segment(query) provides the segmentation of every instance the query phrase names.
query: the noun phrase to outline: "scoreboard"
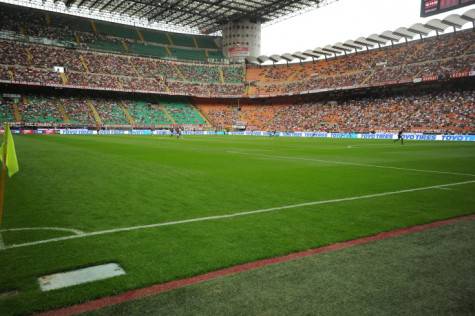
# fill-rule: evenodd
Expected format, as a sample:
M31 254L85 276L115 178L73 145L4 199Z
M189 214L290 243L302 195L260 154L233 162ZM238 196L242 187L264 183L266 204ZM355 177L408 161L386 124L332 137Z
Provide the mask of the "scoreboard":
M421 5L421 17L425 17L437 14L465 6L472 4L475 4L475 0L422 0Z

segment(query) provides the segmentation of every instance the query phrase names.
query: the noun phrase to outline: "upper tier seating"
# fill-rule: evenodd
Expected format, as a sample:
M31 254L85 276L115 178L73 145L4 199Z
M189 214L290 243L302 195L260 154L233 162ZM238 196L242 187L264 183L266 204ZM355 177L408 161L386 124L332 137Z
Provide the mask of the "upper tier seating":
M111 52L136 54L145 56L164 57L171 57L180 59L205 61L207 57L207 51L212 53L211 59L224 59L221 48L216 45L216 37L202 35L198 36L145 29L132 26L55 13L17 6L13 6L5 4L0 4L0 30L14 31L19 34L73 42L79 45L86 45L89 49ZM168 51L165 46L169 47Z
M27 43L0 40L0 80L26 82L45 85L68 85L92 88L98 88L183 94L199 94L208 96L214 93L226 95L242 94L244 90L243 82L237 78L244 76L244 65L227 65L186 63L150 58L94 52ZM64 67L66 73L57 73L52 70L56 66ZM226 75L221 77L221 72Z
M363 52L355 54L300 64L296 64L258 67L254 66L248 68L246 74L247 81L252 82L257 94L283 94L289 92L297 92L363 85L378 85L386 83L409 82L415 78L444 77L450 76L455 73L468 72L474 68L475 34L471 29L424 39L423 41L415 41Z

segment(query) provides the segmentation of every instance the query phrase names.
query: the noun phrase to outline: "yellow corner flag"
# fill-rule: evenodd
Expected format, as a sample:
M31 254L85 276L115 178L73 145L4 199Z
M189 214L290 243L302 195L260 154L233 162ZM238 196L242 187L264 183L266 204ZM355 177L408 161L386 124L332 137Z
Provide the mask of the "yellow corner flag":
M2 163L5 156L5 165L8 170L8 176L11 177L19 171L19 167L16 154L14 142L12 134L8 124L5 124L3 142L0 148L0 159Z

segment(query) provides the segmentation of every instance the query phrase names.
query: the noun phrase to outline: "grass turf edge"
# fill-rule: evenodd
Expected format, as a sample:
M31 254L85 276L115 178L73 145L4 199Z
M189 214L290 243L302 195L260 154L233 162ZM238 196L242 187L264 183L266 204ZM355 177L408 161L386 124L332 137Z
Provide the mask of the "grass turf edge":
M105 307L143 298L149 296L155 295L176 289L226 276L257 269L267 266L295 260L314 255L336 251L381 240L392 238L415 233L463 221L471 221L475 220L475 214L471 214L433 222L377 233L377 234L306 250L292 253L282 256L258 260L221 269L187 278L167 282L129 291L116 295L101 298L83 303L35 314L41 316L60 316L73 315L93 311Z

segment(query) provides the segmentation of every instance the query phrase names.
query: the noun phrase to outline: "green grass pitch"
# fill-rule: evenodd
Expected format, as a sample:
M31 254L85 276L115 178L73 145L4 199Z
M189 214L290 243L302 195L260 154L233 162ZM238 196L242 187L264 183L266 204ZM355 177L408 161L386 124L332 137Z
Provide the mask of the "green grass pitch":
M19 290L19 296L0 299L0 315L23 314L69 305L131 289L194 275L237 264L373 234L379 232L475 212L475 143L409 142L402 146L389 141L246 137L240 136L186 136L182 139L152 136L16 136L15 140L21 171L8 181L3 229L51 227L79 230L87 234L83 237L38 244L34 242L75 235L70 231L48 230L3 231L2 236L7 249L0 250L0 291ZM128 275L82 285L41 293L36 278L43 275L107 262L119 262ZM124 228L177 221L174 225L115 231ZM225 218L219 216L275 208L268 212ZM217 216L217 218L185 223L179 221ZM294 207L298 204L323 201Z

